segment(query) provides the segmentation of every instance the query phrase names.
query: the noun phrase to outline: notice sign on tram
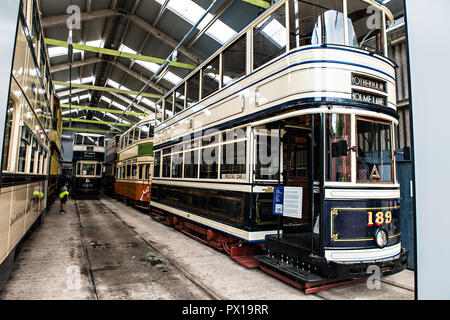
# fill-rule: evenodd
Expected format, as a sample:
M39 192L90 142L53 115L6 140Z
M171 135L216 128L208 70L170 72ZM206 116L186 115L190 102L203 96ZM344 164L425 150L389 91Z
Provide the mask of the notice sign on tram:
M298 218L302 218L302 205L303 187L289 187L277 186L274 187L273 200L273 215L283 216L287 217Z

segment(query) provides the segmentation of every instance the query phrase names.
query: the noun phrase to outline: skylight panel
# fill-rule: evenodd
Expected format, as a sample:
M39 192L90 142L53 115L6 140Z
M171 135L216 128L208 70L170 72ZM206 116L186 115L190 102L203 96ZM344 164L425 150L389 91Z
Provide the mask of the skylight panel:
M285 47L287 42L286 41L286 28L279 23L275 18L271 22L266 25L262 31L267 37L273 41L281 48Z
M175 13L193 25L199 20L206 10L205 10L191 0L171 0L168 4L168 9ZM205 33L220 43L223 44L236 34L236 31L235 31L227 25L218 19L213 24ZM208 13L199 25L198 28L200 30L206 25L213 19L213 14ZM155 0L162 5L164 2L164 0Z

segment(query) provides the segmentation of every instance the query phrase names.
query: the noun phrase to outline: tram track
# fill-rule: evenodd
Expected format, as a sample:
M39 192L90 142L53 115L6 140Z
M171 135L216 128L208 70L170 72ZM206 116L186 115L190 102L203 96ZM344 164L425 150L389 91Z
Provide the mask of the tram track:
M86 242L86 238L84 234L84 229L81 221L79 204L79 200L75 200L75 205L79 227L80 236L83 254L84 265L86 266L90 293L91 295L92 300L98 300L98 296L96 287L95 282L93 277L91 265L87 248Z
M89 205L91 210L94 202L96 207L102 208L99 211L103 214L110 214L118 222L134 234L133 235L145 243L146 251L152 252L152 256L158 256L163 258L165 264L169 265L187 281L197 288L197 290L202 292L202 299L219 300L223 298L215 292L206 286L193 275L188 272L181 266L172 259L164 255L149 241L140 235L134 228L128 224L113 210L109 208L99 200L94 200L92 199L86 200L76 199L76 207L78 219L80 226L80 233L83 250L83 252L92 299L96 300L101 299L96 283L96 277L100 277L95 273L101 273L102 271L114 268L110 266L99 268L94 268L90 257L89 242L91 241L84 231L87 228L93 228L90 226L86 226L82 221L80 204L85 205ZM100 280L104 282L104 278Z
M204 299L219 300L224 300L228 299L226 292L224 292L225 295L217 293L218 287L214 288L214 284L210 287L203 277L188 270L177 258L165 253L165 249L161 250L164 246L160 248L161 244L156 244L145 235L140 228L135 225L133 220L130 220L120 212L117 206L102 199L100 200L91 200L91 209L95 205L97 211L104 216L110 215L119 223L147 246L149 250L164 258L165 262L178 272L183 277L204 294ZM308 296L323 300L333 300L371 297L378 297L382 298L385 294L389 296L395 292L407 295L413 291L409 288L393 282L382 279L382 291L376 290L371 290L364 284L320 292L314 293ZM83 249L87 259L89 282L91 285L92 296L96 299L102 299L97 292L95 273L100 269L92 269L89 256L89 243L83 231L80 231L83 243ZM77 213L79 217L80 227L83 230L83 226L80 215L80 207L79 203L84 200L77 200ZM144 216L143 212L137 211ZM302 299L300 295L298 298Z

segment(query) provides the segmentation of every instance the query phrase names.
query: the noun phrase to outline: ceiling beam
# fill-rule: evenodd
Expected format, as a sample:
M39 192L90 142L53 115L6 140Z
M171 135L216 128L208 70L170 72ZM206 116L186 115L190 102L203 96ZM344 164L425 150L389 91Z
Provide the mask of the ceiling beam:
M73 43L73 48L75 49L92 52L100 54L104 54L119 57L155 63L160 65L164 63L165 59L147 56L129 53L111 49L94 47L76 43ZM44 38L46 45L51 45L68 48L69 42L54 39ZM198 67L195 65L173 61L169 61L170 66L183 68L185 69L192 70Z
M95 124L99 124L112 125L115 123L113 122L103 121L84 119L74 118L70 118L72 122L90 123ZM132 127L133 125L134 124L120 123L120 122L115 125L120 126ZM63 117L62 120L65 121L70 121L68 117Z
M92 58L84 60L76 61L72 63L72 68L74 68L96 63L104 61L104 60L100 58L95 57L93 58ZM56 65L50 67L50 72L53 73L60 71L66 70L70 68L70 67L69 63L65 63Z
M121 15L120 11L113 9L107 9L103 10L99 10L91 12L80 12L80 21L82 22L101 18L105 18L115 16ZM62 14L64 15L52 16L42 18L42 28L48 28L66 24L67 20L70 16L67 14Z
M107 133L116 134L120 134L123 132L121 131L112 131L106 130L94 129L82 128L70 127L72 128L67 127L63 127L62 130L65 131L75 131L82 132L101 133Z
M71 86L75 88L80 88L98 91L114 92L132 95L138 95L138 91L125 90L108 87L90 85L73 83L71 84L67 82L56 81L52 81L54 85L59 85L67 87ZM162 95L143 92L140 95L145 97L158 99L162 97Z
M72 105L71 108L73 109L84 110L93 111L104 112L108 112L114 114L119 114L123 113L123 110L117 110L113 109L103 108L92 106L86 106ZM140 117L145 117L149 115L145 113L141 113L128 111L124 114ZM70 108L69 104L61 104L62 109L63 108Z
M178 45L178 41L175 40L169 36L159 30L141 18L136 15L132 13L126 13L120 12L115 9L109 9L105 10L102 10L90 12L84 12L80 14L81 21L92 20L92 19L103 18L120 15L122 15L132 22L151 34L156 38L164 42L168 45L174 48ZM54 27L54 26L66 24L68 18L68 14L43 18L42 23L43 28ZM204 59L200 56L196 54L181 46L178 51L199 65Z

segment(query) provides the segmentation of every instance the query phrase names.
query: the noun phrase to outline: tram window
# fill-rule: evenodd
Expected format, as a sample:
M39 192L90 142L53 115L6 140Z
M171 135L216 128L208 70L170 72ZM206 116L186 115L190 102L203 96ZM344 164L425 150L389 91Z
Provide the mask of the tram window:
M32 140L32 144L31 153L30 161L29 172L31 173L35 173L35 156L37 152L38 146L36 139L33 136Z
M184 178L198 178L198 174L199 154L199 150L195 150L191 151L188 151L184 153Z
M39 144L38 149L37 166L36 173L41 173L40 171L41 167L41 163L42 151L42 146L40 145Z
M136 178L137 176L137 167L136 165L132 165L132 169L131 178Z
M134 137L133 142L137 142L139 140L140 128L141 127L136 127L134 130Z
M184 82L183 84L179 86L180 87L176 89L175 94L174 114L176 114L182 111L185 107L185 87Z
M285 6L283 5L276 11L255 27L253 31L253 69L255 69L278 56L286 52L287 47L285 13Z
M373 7L369 4L360 0L348 0L349 45L355 47L375 52L383 53L382 28L384 28L382 22L382 14L379 9Z
M205 137L201 140L202 142L202 146L206 146L214 144L219 143L219 135L217 134L213 135L212 135Z
M140 181L143 177L143 169L144 165L139 165L139 174L138 179L140 179Z
M347 146L351 146L351 115L333 114L327 114L325 128L326 134L326 180L333 182L351 182L351 152L339 152L339 145L347 144Z
M246 141L240 141L240 142L224 144L220 147L222 148L221 152L222 156L220 168L220 173L221 179L236 178L240 178L228 175L244 174L245 176L246 170ZM243 175L242 179L246 179Z
M91 176L95 175L95 164L86 163L82 163L81 166L81 175L86 175Z
M167 156L163 156L162 165L162 177L170 177L171 169L170 167L171 163L171 155L165 155Z
M154 171L153 176L156 177L160 177L160 173L161 159L161 153L162 152L158 151L154 153Z
M129 131L129 132L127 136L128 137L128 141L127 145L131 145L133 143L133 139L134 131L133 130Z
M214 147L211 147L205 148L201 150L200 175L200 178L211 179L217 179L218 177L218 146Z
M206 97L212 93L218 90L220 85L219 68L219 55L208 64L202 69L202 98Z
M278 180L279 164L279 157L280 141L278 133L278 130L272 130L260 129L256 131L256 146L255 155L256 159L255 172L255 179L262 180Z
M103 147L105 146L105 141L104 137L99 137L98 140L98 146Z
M187 87L186 93L187 97L186 96L187 103L187 107L191 106L199 101L199 93L200 73L198 72L188 79L186 83Z
M306 1L300 0L289 0L290 24L290 49L313 44L317 45L324 44L339 44L344 45L344 21L342 0L310 0ZM350 32L351 23L348 19L349 29Z
M149 179L150 165L151 164L145 166L145 172L144 170L145 174L144 179L147 180Z
M156 125L160 124L163 120L162 113L162 103L160 102L158 103L157 103L155 107L156 109L156 114L155 118L156 122Z
M173 94L172 92L165 100L164 121L173 115Z
M149 137L149 126L150 124L148 123L146 123L142 125L140 133L140 139L145 139Z
M102 171L100 170L102 170L102 166L101 164L97 164L96 167L96 176L101 176Z
M11 138L13 119L14 106L14 102L15 101L10 98L8 102L8 105L6 113L5 130L4 139L4 143L2 155L2 170L7 170L9 157L9 151L11 142Z
M76 135L75 138L75 144L78 145L82 145L83 143L83 136L79 135Z
M246 36L245 34L242 36L231 45L223 51L222 55L223 63L223 70L222 81L224 86L236 79L237 79L246 73Z
M128 180L131 176L131 165L127 165L126 168L126 177Z
M393 157L392 153L391 132L391 124L379 122L359 118L357 121L357 180L360 182L393 182L392 165L392 161Z
M183 153L176 153L178 154L173 154L172 159L172 178L180 178L182 177L183 159Z

